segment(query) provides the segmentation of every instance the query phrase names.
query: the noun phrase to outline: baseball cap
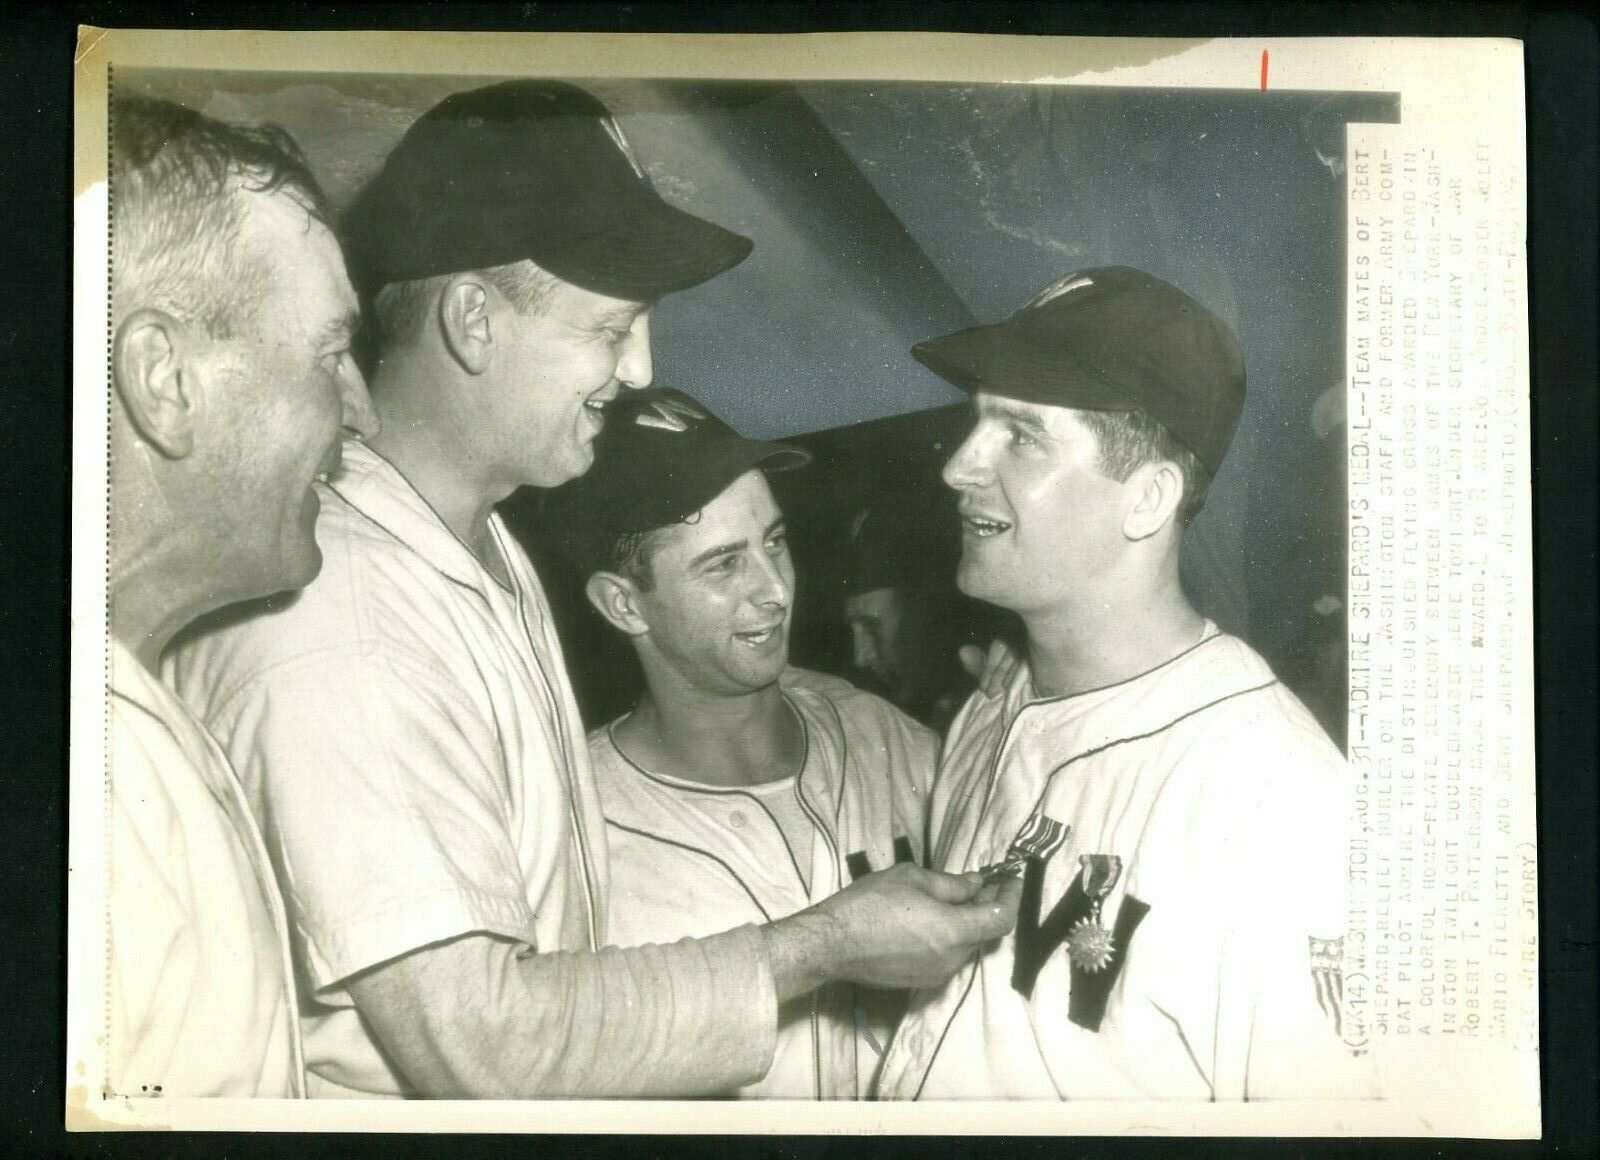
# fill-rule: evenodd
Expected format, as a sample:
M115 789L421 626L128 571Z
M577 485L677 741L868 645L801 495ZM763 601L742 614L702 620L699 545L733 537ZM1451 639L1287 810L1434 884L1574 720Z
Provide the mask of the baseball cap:
M343 218L347 257L356 286L369 293L386 284L531 259L542 268L579 287L613 297L645 302L700 283L744 260L753 242L666 203L655 191L611 114L597 98L572 84L546 80L515 80L452 95L419 118L407 131Z
M812 456L798 447L744 438L689 395L668 387L623 392L605 408L606 423L594 442L594 463L587 473L551 492L548 499L566 524L590 536L641 532L671 525L704 508L742 474L756 467L778 472L808 464Z
M1130 266L1082 269L1060 279L1004 322L973 327L916 345L912 355L963 391L991 393L1034 403L1086 410L1144 410L1215 474L1224 459L1243 407L1246 380L1241 348L1230 328L1207 308L1173 285Z

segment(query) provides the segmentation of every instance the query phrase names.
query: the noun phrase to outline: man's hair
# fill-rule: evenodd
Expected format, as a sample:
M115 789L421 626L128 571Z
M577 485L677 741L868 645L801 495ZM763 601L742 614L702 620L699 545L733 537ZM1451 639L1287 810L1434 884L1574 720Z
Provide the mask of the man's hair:
M1171 462L1179 468L1183 477L1183 491L1176 513L1179 528L1187 528L1204 505L1212 474L1193 453L1171 436L1163 426L1142 410L1120 411L1083 410L1077 414L1096 437L1099 450L1099 468L1103 474L1119 481L1125 480L1138 468L1150 462Z
M649 591L655 586L650 560L677 523L643 531L616 533L582 527L568 527L564 529L564 541L568 560L577 569L579 578L585 581L599 571L611 572L626 578L642 590ZM699 514L695 513L681 523L692 523L698 520Z
M373 296L371 313L379 335L388 342L409 342L421 335L438 298L455 274L446 274L386 284ZM480 269L475 271L502 293L519 313L528 314L542 311L552 290L561 280L528 259L508 264Z
M114 321L139 308L158 308L186 323L200 324L212 338L229 337L265 287L269 258L241 241L246 205L243 192L292 196L317 222L328 223L326 198L292 137L276 125L230 126L172 102L131 96L114 102L111 121L112 308Z

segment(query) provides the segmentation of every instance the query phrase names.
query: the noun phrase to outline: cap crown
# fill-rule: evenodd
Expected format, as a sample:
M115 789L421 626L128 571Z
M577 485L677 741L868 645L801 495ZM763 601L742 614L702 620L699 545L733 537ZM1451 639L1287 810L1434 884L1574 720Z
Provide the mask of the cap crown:
M918 345L912 355L962 389L1003 395L1041 404L1092 410L1144 410L1213 472L1221 465L1244 405L1245 371L1242 352L1232 332L1220 318L1175 286L1131 266L1079 270L1059 279L1003 323L971 328Z
M740 261L751 249L749 241L668 205L658 196L614 118L599 100L573 84L519 79L450 96L416 120L346 214L344 232L351 269L358 286L370 292L387 283L453 273L529 259L573 284L601 293L644 301L704 280Z

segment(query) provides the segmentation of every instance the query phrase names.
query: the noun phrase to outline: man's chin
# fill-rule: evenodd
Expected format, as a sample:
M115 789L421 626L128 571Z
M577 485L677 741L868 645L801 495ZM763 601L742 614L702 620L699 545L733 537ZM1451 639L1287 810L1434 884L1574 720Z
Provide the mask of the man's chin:
M991 569L968 565L964 560L956 575L956 586L966 596L1003 608L1015 608L1008 598L1009 591L1002 578L994 575Z

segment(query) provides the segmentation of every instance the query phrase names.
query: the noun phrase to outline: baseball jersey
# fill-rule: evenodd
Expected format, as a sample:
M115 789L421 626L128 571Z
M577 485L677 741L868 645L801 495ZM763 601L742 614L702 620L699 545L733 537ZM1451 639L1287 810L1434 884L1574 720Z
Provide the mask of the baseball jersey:
M783 694L804 728L805 758L798 774L781 783L749 788L711 786L654 773L633 763L615 744L615 722L592 732L589 741L608 831L612 880L610 934L617 946L628 946L705 935L747 922L763 923L787 916L829 896L860 875L902 861L922 862L927 792L939 751L936 736L887 702L839 679L790 667L781 678ZM774 1062L763 1080L728 1094L746 1098L851 1099L867 1094L901 997L832 983L781 1008Z
M346 440L342 472L319 490L322 573L308 588L253 616L210 627L171 652L174 685L228 749L258 815L285 894L303 986L303 1024L311 1095L407 1095L412 1091L372 1036L344 984L351 975L415 950L466 934L488 934L540 952L587 950L604 946L607 875L604 827L581 724L544 594L530 564L495 516L489 526L510 573L510 589L492 577L391 464L360 442ZM661 1087L650 1077L608 1073L606 1044L653 1018L686 1057L651 1060L663 1074L687 1075L696 1035L732 1075L760 1074L771 1048L776 1012L764 944L758 936L744 939L705 968L654 981L651 1011L572 1010L572 1026L586 1028L583 1044L571 1046L572 1075L582 1052L605 1095ZM600 1003L636 990L643 964L596 956L573 965L573 992L550 1001Z
M215 742L181 704L121 643L111 642L110 791L108 935L110 1024L107 1046L111 1091L128 1096L298 1097L304 1094L303 1064L285 920L269 862L233 771Z
M1060 824L1059 846L1027 863L1017 928L940 988L916 993L885 1061L879 1094L885 1098L1195 1099L1220 1100L1356 1092L1335 1025L1339 941L1343 932L1344 763L1312 718L1247 644L1208 625L1202 642L1150 672L1111 686L1069 697L1035 698L1028 666L1022 665L1002 699L972 698L953 724L932 798L930 826L934 867L959 871L1003 860L1019 834L1040 834L1045 820Z

